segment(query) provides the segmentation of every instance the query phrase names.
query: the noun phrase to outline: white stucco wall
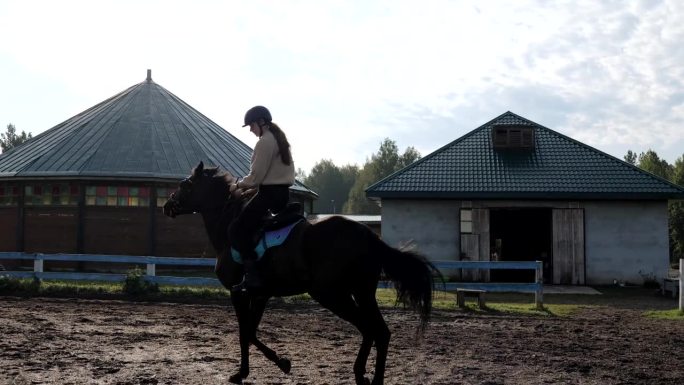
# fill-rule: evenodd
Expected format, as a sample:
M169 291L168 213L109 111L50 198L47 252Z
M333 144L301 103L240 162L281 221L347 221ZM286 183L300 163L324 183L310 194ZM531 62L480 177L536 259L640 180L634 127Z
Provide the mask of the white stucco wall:
M643 275L651 275L659 281L666 276L669 266L668 223L667 203L663 201L623 201L619 202L597 201L564 202L560 201L472 201L472 207L518 207L583 208L585 221L585 256L587 284L611 284L616 280L638 284L643 284ZM409 241L414 242L421 253L434 260L458 260L459 250L459 211L462 201L382 200L382 238L394 247Z
M382 203L382 238L389 244L396 247L406 242L414 242L420 252L433 260L458 260L459 251L460 201L385 200Z
M588 284L612 284L614 279L637 284L643 284L643 275L653 275L659 282L666 276L669 266L668 219L667 203L663 201L649 202L582 202L581 206L585 208L585 234L586 278Z

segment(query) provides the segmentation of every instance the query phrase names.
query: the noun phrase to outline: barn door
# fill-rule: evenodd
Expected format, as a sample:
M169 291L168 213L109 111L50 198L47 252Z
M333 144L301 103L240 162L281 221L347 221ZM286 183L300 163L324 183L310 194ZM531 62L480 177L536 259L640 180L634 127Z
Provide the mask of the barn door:
M584 243L584 213L583 209L553 209L553 284L566 284L581 285L585 284L585 266Z
M485 208L473 208L471 217L472 223L472 234L461 234L461 251L464 260L477 261L490 261L489 210ZM469 281L474 280L479 281L488 282L490 277L489 270L464 270L462 276L464 281Z

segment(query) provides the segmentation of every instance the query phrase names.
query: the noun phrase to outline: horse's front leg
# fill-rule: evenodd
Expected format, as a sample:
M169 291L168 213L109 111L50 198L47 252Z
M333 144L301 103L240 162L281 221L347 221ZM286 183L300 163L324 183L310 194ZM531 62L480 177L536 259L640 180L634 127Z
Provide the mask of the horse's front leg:
M228 379L230 382L236 384L242 384L242 380L246 378L249 374L249 350L250 342L255 334L252 330L250 317L249 304L250 301L248 296L240 292L234 291L231 294L231 302L232 302L237 316L241 359L239 371Z
M236 313L238 320L239 335L241 358L240 370L229 379L231 383L241 384L243 379L247 378L249 374L249 349L250 343L254 344L266 357L273 362L287 375L291 369L291 364L290 360L284 357L280 357L275 351L269 348L256 338L256 333L265 309L269 297L251 297L244 293L240 292L232 292L231 297Z
M254 326L251 342L263 353L265 357L276 364L285 374L289 374L291 368L291 364L290 360L284 357L279 357L277 353L258 340L256 336L256 332L260 323L268 301L268 297L253 297L251 301L250 312L253 326Z

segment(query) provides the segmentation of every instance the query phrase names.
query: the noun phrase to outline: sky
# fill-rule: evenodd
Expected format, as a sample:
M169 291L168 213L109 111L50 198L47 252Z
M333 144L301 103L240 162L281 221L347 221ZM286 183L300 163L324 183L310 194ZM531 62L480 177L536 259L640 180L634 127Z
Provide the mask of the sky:
M255 105L266 105L291 142L296 167L308 173L320 159L329 159L339 165L364 163L387 137L395 141L401 152L413 145L424 157L508 110L621 159L629 149L638 153L652 149L671 164L684 154L684 1L534 0L496 1L395 0L387 1L288 1L128 0L68 1L0 0L0 132L10 123L35 136L131 86L145 80L147 68L152 70L152 79L253 148L257 139L242 126L245 110Z

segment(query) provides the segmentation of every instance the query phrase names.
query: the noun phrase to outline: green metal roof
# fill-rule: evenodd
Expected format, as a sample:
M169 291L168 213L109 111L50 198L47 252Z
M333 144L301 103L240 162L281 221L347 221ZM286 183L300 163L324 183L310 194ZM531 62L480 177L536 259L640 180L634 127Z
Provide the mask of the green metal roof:
M684 199L684 189L605 153L510 112L507 112L408 166L368 187L366 195L371 198L464 199ZM530 151L506 151L496 150L492 147L491 134L492 126L531 126L535 132L535 148Z
M149 70L146 80L127 89L50 129L19 146L0 155L0 179L64 178L75 179L109 179L178 180L188 175L193 167L203 160L206 166L220 166L235 175L246 175L249 171L252 149L227 131L164 88L153 81ZM298 182L291 189L316 196L316 194Z

